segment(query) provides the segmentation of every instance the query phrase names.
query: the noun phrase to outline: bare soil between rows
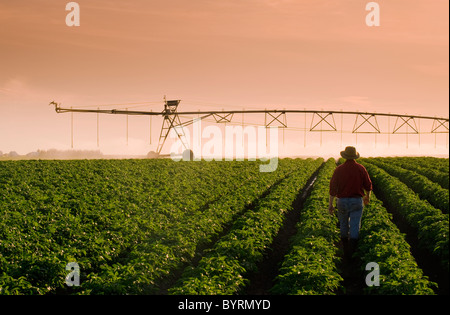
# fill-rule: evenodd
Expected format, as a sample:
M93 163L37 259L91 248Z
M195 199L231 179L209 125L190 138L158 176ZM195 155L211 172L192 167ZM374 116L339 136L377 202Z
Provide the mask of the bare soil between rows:
M378 198L383 202L383 205L389 213L393 215L392 221L399 229L401 233L405 234L405 238L407 242L411 247L411 252L418 265L422 270L425 276L429 277L429 280L438 284L438 288L434 292L439 295L450 295L449 286L449 272L443 268L439 259L428 250L420 247L417 230L410 226L410 225L404 218L394 207L390 207L385 201L383 194L374 187L374 192Z
M249 283L245 289L245 294L250 295L271 295L270 289L274 286L276 277L278 275L281 264L285 256L288 252L291 246L291 238L296 234L297 230L296 226L299 221L304 202L308 197L310 192L317 177L318 172L323 167L323 163L313 174L309 179L304 187L299 193L293 203L293 209L286 214L283 226L279 231L272 244L265 253L264 258L258 265L258 271L250 274L248 277Z

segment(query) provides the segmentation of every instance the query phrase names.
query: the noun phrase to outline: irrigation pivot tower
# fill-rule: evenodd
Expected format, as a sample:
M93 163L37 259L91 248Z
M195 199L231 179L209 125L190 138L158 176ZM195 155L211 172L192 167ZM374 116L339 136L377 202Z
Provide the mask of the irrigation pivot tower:
M164 109L162 113L163 118L163 122L158 143L157 152L159 155L169 134L172 129L174 130L177 136L180 140L186 150L190 149L189 148L185 135L179 115L177 114L177 110L180 100L168 100L170 101L165 100Z
M264 127L276 126L280 128L288 128L287 119L287 114L313 114L308 132L317 132L338 131L335 118L335 115L345 115L354 117L354 123L351 132L355 134L362 133L367 133L380 134L382 131L378 123L379 117L386 117L396 119L393 128L389 124L387 134L418 134L423 133L418 126L417 121L424 120L432 121L431 129L427 132L432 134L443 133L449 133L449 118L401 114L348 111L337 111L294 109L273 110L261 109L246 110L198 111L177 111L181 100L168 100L164 99L164 108L161 112L112 109L63 108L57 103L53 101L49 105L54 105L56 113L86 113L109 114L134 115L162 116L163 120L156 153L160 155L169 134L173 130L187 151L189 147L183 128L193 123L195 119L190 119L186 121L182 122L179 116L192 115L197 115L199 119L204 119L209 117L213 117L216 123L231 123L235 114L264 114Z

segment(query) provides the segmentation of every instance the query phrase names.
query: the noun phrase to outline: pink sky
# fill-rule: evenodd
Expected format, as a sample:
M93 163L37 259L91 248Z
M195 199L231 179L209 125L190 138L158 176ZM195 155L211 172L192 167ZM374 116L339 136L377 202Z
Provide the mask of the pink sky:
M365 23L367 1L357 0L332 1L328 0L133 0L127 1L105 0L80 0L81 27L68 27L65 23L67 2L58 0L0 1L0 150L5 153L14 150L22 154L39 149L70 149L70 114L56 114L48 104L52 99L67 107L152 101L155 105L146 109L161 111L164 97L183 100L180 110L262 108L322 109L371 111L448 117L449 4L447 0L377 1L381 10L381 26L369 28ZM119 150L131 153L144 153L155 150L162 118L152 119L152 145L149 144L148 118L130 117L129 146L123 146L125 117L101 116L101 150L107 153ZM92 115L75 115L75 149L96 148L96 117ZM439 134L436 148L435 138L423 135L417 152L428 152L427 141L436 154L448 150L448 136ZM286 142L299 147L299 155L306 152L302 133L288 130ZM322 142L338 143L332 150L355 140L353 136L341 142L334 140L338 135L326 135ZM382 147L387 137L379 136L376 151L392 152L392 148ZM317 146L316 136L308 136L308 145L320 152L326 149ZM419 142L411 135L409 149ZM304 123L291 118L294 127Z

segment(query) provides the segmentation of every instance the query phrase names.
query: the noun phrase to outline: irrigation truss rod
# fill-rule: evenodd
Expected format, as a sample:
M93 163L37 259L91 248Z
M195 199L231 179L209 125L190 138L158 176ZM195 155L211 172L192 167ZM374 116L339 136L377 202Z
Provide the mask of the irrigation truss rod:
M179 115L205 115L209 116L213 115L234 114L246 114L269 113L279 113L284 114L288 113L321 114L337 114L354 115L377 116L396 117L414 119L424 119L439 120L444 122L448 122L449 118L430 116L384 113L383 113L352 111L332 111L322 110L290 109L286 109L280 110L276 109L268 110L267 109L261 110L256 109L248 110L231 110L209 111L178 111L174 112L168 111L162 111L158 112L152 111L123 110L117 109L98 109L64 108L60 107L55 103L51 102L55 105L55 109L57 113L66 113L70 112L89 113L117 114L134 115L166 116Z
M312 110L302 109L268 109L216 110L178 111L178 106L181 100L165 100L164 110L158 112L153 110L147 111L123 109L98 109L80 108L63 108L57 103L53 101L49 104L55 106L55 112L60 113L74 113L97 113L97 124L98 122L98 114L120 114L127 115L127 140L128 138L128 115L135 115L161 116L164 118L161 130L156 153L160 154L161 151L171 130L175 131L177 136L183 143L184 147L189 148L184 133L183 128L194 123L198 119L208 121L213 119L217 123L225 123L233 124L233 116L236 114L242 114L242 120L239 124L244 126L244 114L264 114L264 127L271 127L273 124L287 130L303 130L299 128L288 127L286 117L287 113L300 114L305 114L305 124L304 129L306 138L306 131L317 132L338 131L335 119L333 114L341 115L341 138L343 133L342 126L342 119L343 115L356 115L356 119L354 124L352 133L385 134L378 125L377 118L382 116L390 118L395 118L395 124L392 134L418 134L423 133L417 125L415 120L425 119L434 121L430 133L449 133L449 118L402 114L381 113L352 111ZM313 114L309 130L306 129L306 114ZM197 119L192 119L182 122L180 118L185 116L197 116ZM370 128L363 131L362 126ZM390 122L388 119L389 131L390 129Z

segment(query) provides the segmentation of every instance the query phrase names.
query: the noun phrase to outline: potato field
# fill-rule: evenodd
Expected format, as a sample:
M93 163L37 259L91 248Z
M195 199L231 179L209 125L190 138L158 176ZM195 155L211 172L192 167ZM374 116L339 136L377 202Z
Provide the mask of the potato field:
M0 295L102 295L106 294L199 295L243 295L266 294L276 295L403 294L431 295L448 293L449 247L449 159L428 157L360 158L370 175L374 188L370 204L364 208L360 239L352 262L345 258L340 240L337 216L328 214L329 181L340 160L316 158L302 159L280 159L277 171L261 174L259 161L210 161L176 162L169 159L89 160L46 160L0 161ZM369 263L376 263L379 267L379 285L368 285L367 279Z

